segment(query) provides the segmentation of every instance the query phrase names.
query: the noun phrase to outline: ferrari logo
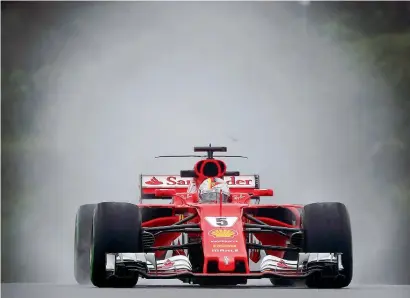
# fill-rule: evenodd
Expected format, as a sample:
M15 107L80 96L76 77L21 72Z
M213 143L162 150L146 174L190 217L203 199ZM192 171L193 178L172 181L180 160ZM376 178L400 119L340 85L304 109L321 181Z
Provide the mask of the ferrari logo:
M229 259L226 255L224 258L224 262L226 266L227 265L229 264Z
M213 236L215 238L231 238L238 235L238 232L234 230L230 229L214 229L209 232L209 235Z

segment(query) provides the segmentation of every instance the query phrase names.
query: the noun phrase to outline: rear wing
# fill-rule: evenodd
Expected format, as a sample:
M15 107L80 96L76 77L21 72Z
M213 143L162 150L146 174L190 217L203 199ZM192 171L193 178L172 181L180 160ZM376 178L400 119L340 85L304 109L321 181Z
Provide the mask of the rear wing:
M160 189L176 189L177 192L187 192L190 187L192 187L193 178L188 178L182 177L178 175L140 175L140 186L141 194L140 201L147 199L171 199L171 197L160 197L162 198L155 197L155 190ZM232 193L238 192L247 193L252 193L254 189L260 189L260 184L259 175L253 175L225 176L224 179L228 185Z

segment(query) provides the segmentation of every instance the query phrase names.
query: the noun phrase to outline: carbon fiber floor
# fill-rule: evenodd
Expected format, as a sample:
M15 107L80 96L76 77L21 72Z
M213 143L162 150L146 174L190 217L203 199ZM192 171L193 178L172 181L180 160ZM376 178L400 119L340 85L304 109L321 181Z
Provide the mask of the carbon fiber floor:
M207 297L225 297L234 296L238 298L247 298L255 295L259 298L267 297L271 298L275 295L281 295L276 297L297 298L301 297L308 298L364 298L382 298L386 297L397 298L406 298L410 297L410 286L369 286L353 285L349 288L338 290L320 290L300 288L273 288L267 280L250 281L247 286L242 286L226 288L199 288L196 286L186 285L176 281L152 281L142 280L134 289L100 289L89 286L67 285L33 284L2 284L2 298L82 298L109 298L116 297L120 298L137 297L171 298L190 297L206 298Z

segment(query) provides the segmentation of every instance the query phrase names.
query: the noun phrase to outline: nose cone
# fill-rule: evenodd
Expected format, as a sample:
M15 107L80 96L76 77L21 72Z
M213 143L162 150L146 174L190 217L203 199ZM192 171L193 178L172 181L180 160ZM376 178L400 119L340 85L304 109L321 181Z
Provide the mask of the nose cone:
M213 273L222 272L226 273L241 272L248 272L249 270L245 235L243 231L242 212L243 205L237 204L227 204L221 209L219 204L204 204L200 206L201 222L201 228L203 229L202 240L202 244L204 256L204 273Z
M218 264L218 268L220 272L233 272L235 269L235 261L233 257L231 256L222 256L224 257L219 257Z

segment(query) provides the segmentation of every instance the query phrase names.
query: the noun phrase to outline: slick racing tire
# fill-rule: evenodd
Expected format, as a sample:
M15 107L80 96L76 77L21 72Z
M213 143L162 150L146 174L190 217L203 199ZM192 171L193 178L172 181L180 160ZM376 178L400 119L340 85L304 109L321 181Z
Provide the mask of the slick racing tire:
M346 287L351 283L353 272L352 237L350 219L346 206L344 204L336 202L326 202L324 203L316 203L305 205L303 210L302 219L302 226L304 230L304 251L308 253L342 253L342 262L343 270L340 271L338 276L330 277L324 277L319 273L315 273L309 276L306 280L307 287L312 288L341 288Z
M104 202L97 205L94 213L92 229L91 260L91 281L94 286L99 287L134 287L138 281L138 274L131 272L129 276L125 277L117 277L113 275L110 276L106 270L106 253L138 253L143 252L142 238L141 217L139 207L131 203L108 202Z
M82 285L90 283L90 259L91 237L93 214L96 204L87 204L79 207L76 216L75 224L74 257L74 272L77 283Z

